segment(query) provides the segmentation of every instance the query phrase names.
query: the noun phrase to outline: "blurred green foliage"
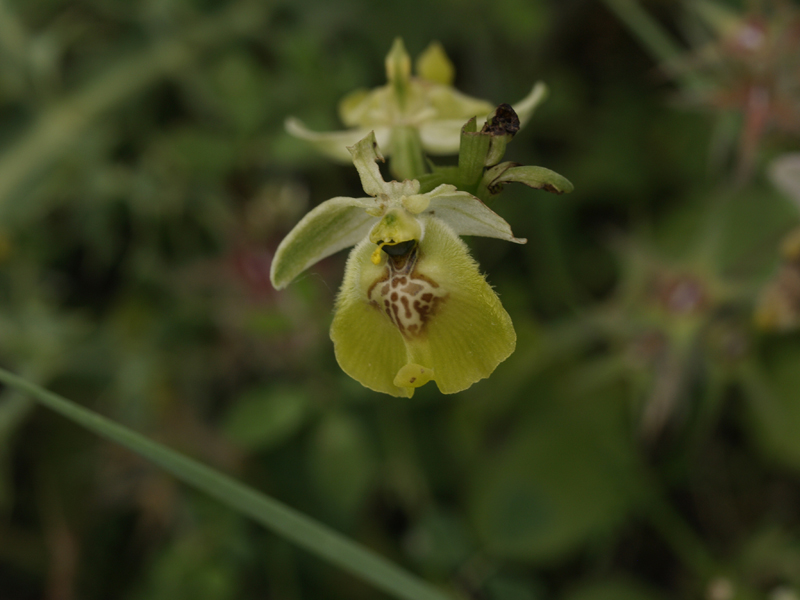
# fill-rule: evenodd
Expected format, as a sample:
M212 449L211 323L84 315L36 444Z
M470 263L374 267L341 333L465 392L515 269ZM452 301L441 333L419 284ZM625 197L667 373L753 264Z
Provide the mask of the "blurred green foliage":
M747 138L750 108L718 102L720 86L742 83L726 37L681 1L647 0L640 4L679 39L678 74L695 69L708 88L691 90L650 57L614 11L632 3L446 0L423 2L200 0L0 0L0 357L6 367L237 477L347 534L462 598L497 600L787 599L800 597L800 339L796 331L766 332L755 327L752 314L761 290L779 273L781 239L798 223L797 203L773 188L765 172L771 158L798 148L799 132L784 118ZM438 39L455 63L459 90L500 103L522 98L536 79L546 81L552 95L507 150L506 159L553 168L575 183L575 193L561 198L510 185L494 207L529 244L519 247L479 238L469 243L518 328L518 350L488 379L457 395L442 397L428 384L410 401L376 395L345 376L336 366L327 332L345 257L332 256L280 294L269 283L269 264L278 242L308 208L334 196L361 196L354 168L330 164L283 131L283 119L294 114L317 130L337 130L336 103L346 92L383 83L383 56L399 34L413 56ZM143 460L87 434L9 390L0 396L0 598L8 600L183 598L368 599L380 594L169 479ZM800 9L788 1L725 3L760 24ZM768 88L767 68L748 85ZM789 116L800 110L800 97L788 96Z

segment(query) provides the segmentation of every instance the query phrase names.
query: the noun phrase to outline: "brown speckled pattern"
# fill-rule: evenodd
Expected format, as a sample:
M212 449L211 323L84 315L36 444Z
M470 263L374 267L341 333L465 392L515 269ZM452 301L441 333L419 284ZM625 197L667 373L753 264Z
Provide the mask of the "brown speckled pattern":
M386 276L375 282L368 291L369 303L384 312L405 338L416 338L425 334L427 323L446 299L448 294L433 280L419 273L416 268L418 258L416 252L402 260L395 261L391 258L386 262Z

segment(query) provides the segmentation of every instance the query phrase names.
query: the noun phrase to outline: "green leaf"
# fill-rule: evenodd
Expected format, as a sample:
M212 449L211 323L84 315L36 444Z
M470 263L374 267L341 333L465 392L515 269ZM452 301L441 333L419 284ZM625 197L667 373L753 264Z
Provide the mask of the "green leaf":
M311 406L309 396L301 389L286 387L262 387L247 392L236 402L226 416L222 429L225 435L238 445L248 450L268 450L280 445L299 430L307 419Z
M168 471L182 481L202 491L238 512L251 518L265 527L396 598L406 600L449 600L446 595L375 553L295 510L221 473L149 439L69 400L46 390L0 368L0 382L28 394L45 406L102 437L120 444Z

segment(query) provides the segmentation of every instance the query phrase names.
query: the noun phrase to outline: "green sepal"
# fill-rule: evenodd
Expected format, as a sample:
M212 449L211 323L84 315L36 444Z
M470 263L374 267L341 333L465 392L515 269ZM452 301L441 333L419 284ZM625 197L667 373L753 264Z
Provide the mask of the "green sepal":
M369 134L347 149L351 155L353 163L357 170L364 190L369 195L375 197L389 192L390 186L384 181L377 163L386 162L379 149L374 131Z
M490 147L491 135L487 134L482 131L476 131L476 119L472 118L462 128L458 163L460 186L468 189L475 186L480 180L483 173L485 160Z
M401 181L385 181L379 169L378 162L386 162L380 151L374 132L370 132L367 136L360 140L354 145L347 148L352 156L353 163L357 170L364 190L368 195L381 198L396 197L417 194L419 190L419 182L413 179L408 179Z
M388 55L385 60L386 74L389 84L393 90L398 105L401 109L405 106L410 86L411 72L411 60L400 37L396 37Z
M293 136L308 142L319 152L336 161L348 164L352 162L352 157L346 148L353 145L370 133L370 129L359 128L330 132L316 132L308 129L302 121L296 118L290 117L285 120L285 130ZM376 139L384 146L389 143L391 131L387 128L375 130Z
M571 193L575 187L568 179L549 169L538 166L520 166L514 163L506 162L498 165L486 171L481 186L486 188L491 195L496 195L500 193L505 183L514 182L522 183L532 188L539 189L557 194Z
M433 41L418 57L415 64L415 71L418 77L436 83L447 86L451 86L455 77L455 70L444 49L439 41Z
M500 161L505 153L505 147L519 129L519 119L513 108L506 104L501 104L491 114L479 131L477 127L477 118L470 118L461 128L458 168L432 166L432 174L419 178L422 190L427 191L442 183L449 183L464 191L471 193L482 199L488 199L491 195L486 189L486 185L480 185L486 180L485 176L486 170ZM493 175L489 181L493 180L497 175Z
M360 199L341 197L337 197L324 202L308 213L281 242L277 250L271 266L270 276L273 286L277 289L284 288L301 273L316 262L338 251L355 244L366 236L377 219L365 211L375 206L375 200L371 198Z

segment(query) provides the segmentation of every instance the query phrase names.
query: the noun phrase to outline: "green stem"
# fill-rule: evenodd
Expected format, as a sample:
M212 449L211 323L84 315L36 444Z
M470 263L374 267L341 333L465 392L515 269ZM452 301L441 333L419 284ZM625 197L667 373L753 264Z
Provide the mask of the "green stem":
M412 179L419 179L426 172L423 150L418 130L410 126L398 126L393 128L391 145L390 168L391 173L397 180Z
M204 492L226 505L250 517L275 533L349 572L394 597L403 600L449 600L445 594L365 547L358 544L324 525L281 503L244 485L225 475L157 443L102 416L0 368L0 381L17 390L29 394L40 403L100 436L124 446L166 470L182 481Z
M166 76L187 66L203 51L231 38L263 27L265 11L263 3L249 0L235 4L220 14L205 19L181 35L161 41L112 66L104 73L74 92L70 93L38 117L25 133L0 156L0 210L16 191L75 144L83 132L105 112Z

